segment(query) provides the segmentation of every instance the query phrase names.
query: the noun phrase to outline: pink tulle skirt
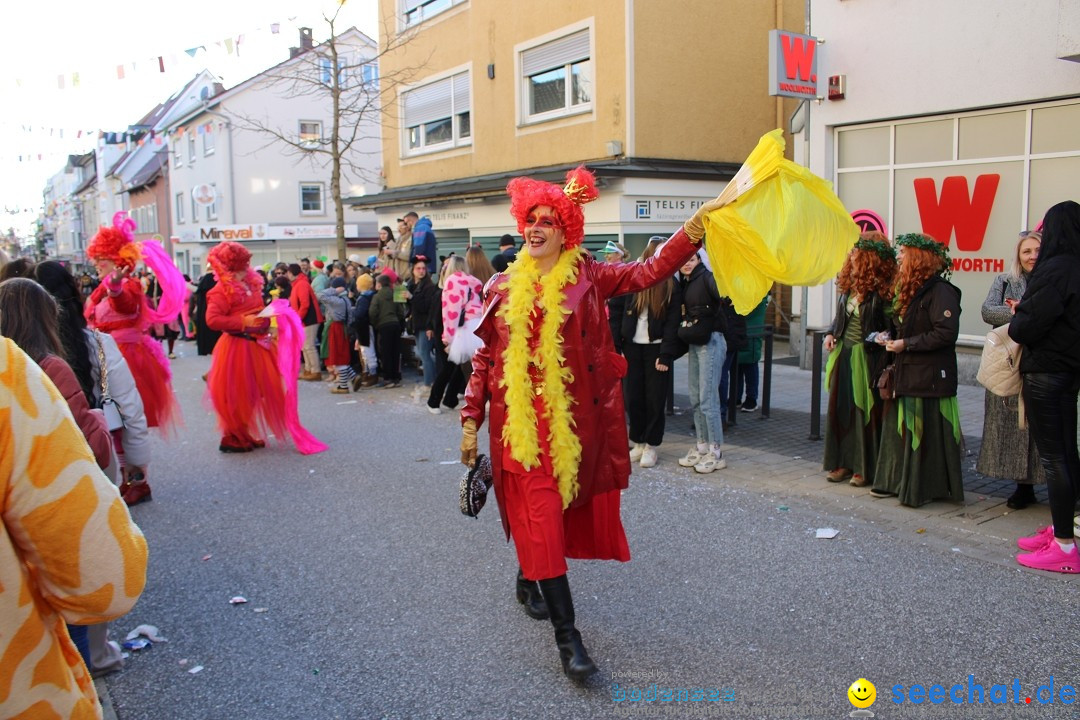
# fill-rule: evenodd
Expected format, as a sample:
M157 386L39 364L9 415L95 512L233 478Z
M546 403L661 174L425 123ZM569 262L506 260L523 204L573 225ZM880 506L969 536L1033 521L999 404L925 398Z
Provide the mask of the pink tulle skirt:
M159 343L145 334L140 334L138 340L132 342L126 341L130 335L114 331L113 336L130 369L143 404L148 426L159 429L163 434L171 434L182 421L181 412L171 385L171 370L167 359Z
M284 380L278 366L275 349L271 346L223 333L213 351L212 363L207 380L207 396L217 416L222 435L244 445L264 440L272 433L280 443L288 439L285 387Z

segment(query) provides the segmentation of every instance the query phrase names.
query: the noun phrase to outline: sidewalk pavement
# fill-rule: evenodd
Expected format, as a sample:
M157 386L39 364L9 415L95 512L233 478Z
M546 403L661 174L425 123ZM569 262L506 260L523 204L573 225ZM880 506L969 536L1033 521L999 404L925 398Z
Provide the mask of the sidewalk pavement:
M824 440L810 440L812 372L787 364L773 364L769 418L762 417L761 411L737 413L736 424L725 432L724 456L729 468L704 476L676 463L695 442L689 405L686 360L675 363L675 415L668 417L664 441L659 450L656 470L670 475L687 474L711 482L733 485L775 496L779 507L809 499L847 517L856 524L868 523L882 532L921 536L920 542L1015 567L1016 539L1050 523L1045 486L1035 486L1039 503L1020 511L1010 510L1004 502L1016 487L1013 482L983 476L975 471L982 435L984 389L980 386L959 386L958 397L964 445L962 462L965 497L961 503L933 502L918 508L902 507L895 498L873 498L869 489L826 481L822 467ZM823 390L820 432L824 437L826 394ZM635 465L634 474L645 471Z

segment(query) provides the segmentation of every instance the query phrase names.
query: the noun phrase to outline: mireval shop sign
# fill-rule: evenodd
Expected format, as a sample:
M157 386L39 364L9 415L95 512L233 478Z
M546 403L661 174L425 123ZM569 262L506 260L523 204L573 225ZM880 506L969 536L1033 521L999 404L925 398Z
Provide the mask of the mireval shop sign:
M819 41L812 36L777 29L769 31L769 95L782 96L804 99L817 99L819 90L818 77Z
M260 240L267 239L268 226L265 222L239 225L218 225L207 227L199 227L199 241L220 241L229 240L233 241Z

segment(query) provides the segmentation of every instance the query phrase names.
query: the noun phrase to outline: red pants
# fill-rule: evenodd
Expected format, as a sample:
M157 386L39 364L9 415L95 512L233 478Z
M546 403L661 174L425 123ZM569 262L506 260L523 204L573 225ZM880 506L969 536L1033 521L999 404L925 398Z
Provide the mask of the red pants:
M614 491L595 496L587 503L564 510L554 477L536 472L521 474L503 471L499 502L504 504L520 565L526 580L542 580L561 576L567 572L566 558L628 561L631 557L620 517L620 491Z

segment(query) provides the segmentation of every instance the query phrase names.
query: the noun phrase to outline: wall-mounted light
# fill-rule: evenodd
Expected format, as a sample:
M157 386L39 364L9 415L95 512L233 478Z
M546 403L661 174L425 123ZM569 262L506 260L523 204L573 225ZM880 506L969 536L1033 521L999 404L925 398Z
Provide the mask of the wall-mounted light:
M487 75L489 79L495 79L495 65L492 63L487 65Z
M611 140L606 143L607 154L611 156L621 156L623 153L623 145L622 141L616 140Z

